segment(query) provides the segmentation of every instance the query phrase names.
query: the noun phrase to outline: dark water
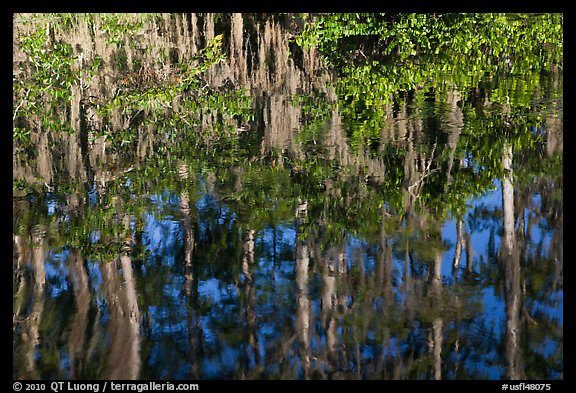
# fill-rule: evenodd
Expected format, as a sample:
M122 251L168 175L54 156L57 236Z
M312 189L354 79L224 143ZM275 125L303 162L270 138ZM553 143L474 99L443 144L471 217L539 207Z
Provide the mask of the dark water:
M235 15L220 19L210 15L170 15L145 23L146 35L129 35L124 46L108 45L99 22L76 21L71 31L54 33L87 58L99 54L105 65L86 89L74 88L65 117L78 132L51 133L33 125L29 143L14 142L13 237L13 377L17 379L511 379L563 379L563 279L562 74L557 71L539 74L536 88L520 84L525 75L498 75L471 93L452 88L420 98L412 91L404 92L386 108L379 134L359 143L353 132L363 120L348 116L331 84L339 78L321 63L318 52L298 50L290 40L296 28L286 17ZM202 83L215 99L188 113L189 126L167 126L166 117L146 113L153 121L132 125L137 113L114 112L107 120L86 113L82 101L88 97L111 97L129 75L153 71L160 81L175 65L189 58L216 34L223 34L227 59L207 71ZM541 117L533 124L528 116L519 116L524 137L476 138L490 128L501 112L489 104L490 93L516 82L531 113ZM112 130L132 130L115 139L97 133L107 127ZM140 57L139 66L118 66L117 59ZM157 61L162 49L169 54L165 64ZM227 111L233 104L244 110Z

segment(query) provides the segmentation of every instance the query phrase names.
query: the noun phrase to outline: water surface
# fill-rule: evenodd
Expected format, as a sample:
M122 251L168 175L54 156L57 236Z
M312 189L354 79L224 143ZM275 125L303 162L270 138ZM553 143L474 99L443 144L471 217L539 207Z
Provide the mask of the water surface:
M85 68L95 58L102 64L82 82L70 85L68 102L44 123L14 119L28 137L14 140L13 189L13 378L24 379L563 379L563 150L562 69L554 66L522 74L500 65L489 74L476 74L472 66L437 73L433 88L428 80L396 92L389 102L369 103L346 95L356 83L350 75L327 66L319 50L302 48L292 40L302 26L295 16L246 14L177 14L112 23L101 17L74 19L68 27L15 15L15 40L46 24L53 29L49 41L70 43L71 69ZM141 98L149 87L180 83L187 76L176 73L216 36L225 56L211 65L188 93L157 92L157 98ZM24 54L13 55L18 78L31 80ZM137 91L140 102L113 103L127 91ZM379 66L377 75L391 75L394 59ZM499 101L501 91L508 91L508 100Z

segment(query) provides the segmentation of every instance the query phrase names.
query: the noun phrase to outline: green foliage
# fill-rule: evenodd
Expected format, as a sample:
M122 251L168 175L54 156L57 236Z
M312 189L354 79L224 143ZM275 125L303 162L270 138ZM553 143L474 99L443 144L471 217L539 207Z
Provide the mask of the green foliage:
M498 75L522 75L522 78L515 78L511 84L503 83L488 98L494 102L508 102L515 112L528 110L527 103L519 94L530 95L537 83L539 72L550 71L552 66L562 66L562 15L552 14L539 15L471 14L390 14L335 14L320 16L316 22L308 24L296 41L306 47L317 46L324 59L340 76L335 86L344 119L348 124L353 143L357 146L376 135L383 124L384 111L381 104L392 102L399 92L417 91L419 95L431 88L439 92L446 91L446 87L465 92L476 87L481 80Z
M31 117L39 118L40 125L45 128L54 130L61 128L70 132L72 130L64 124L65 120L52 108L58 107L69 108L70 90L79 78L79 73L73 69L74 60L71 54L71 48L69 44L59 43L52 45L46 45L47 39L45 30L37 30L31 34L23 37L21 41L21 50L27 57L29 66L32 74L31 78L24 80L15 80L13 88L14 93L13 100L13 120ZM13 132L14 139L22 139L23 134L16 125Z
M556 14L357 14L324 14L315 18L295 40L300 46L317 48L325 61L339 76L334 85L337 101L329 104L338 108L353 150L359 154L369 153L380 157L386 162L393 163L384 181L386 185L385 199L395 207L401 206L402 173L395 173L395 165L405 159L405 149L393 149L381 139L381 130L386 127L392 105L403 105L406 96L411 95L415 108L432 111L427 116L432 119L440 117L450 109L442 107L448 93L454 91L463 93L461 104L465 125L454 157L466 158L470 166L454 168L454 180L449 185L443 173L450 155L444 153L433 159L434 164L419 195L418 204L441 216L448 210L460 215L465 211L465 201L492 189L494 180L502 174L501 154L503 145L512 144L515 154L542 145L543 141L530 130L540 124L550 109L538 102L550 102L542 97L543 84L547 84L554 67L562 69L563 52L562 15ZM489 104L479 103L478 90ZM314 109L304 107L308 116L314 116ZM432 143L427 148L430 155ZM432 99L433 107L427 104Z
M110 14L105 18L103 19L102 28L102 33L106 35L106 42L109 44L116 45L118 48L123 46L127 38L135 36L144 26L144 22L142 18L132 18L125 14Z
M329 119L334 109L335 111L334 103L328 102L326 94L315 90L312 95L296 95L293 100L293 105L300 108L302 112L302 126L297 135L297 140L305 146L310 145L316 145L318 141L322 140Z
M120 89L112 99L96 102L91 104L98 114L106 118L118 111L128 120L129 128L147 124L154 124L156 128L172 133L172 130L181 130L196 128L202 124L202 117L213 117L212 130L204 130L193 136L192 141L207 143L216 141L223 136L230 137L236 132L236 122L244 122L252 118L250 97L242 90L215 90L206 84L202 86L202 74L225 59L222 49L222 34L213 39L190 60L178 65L178 71L171 80L167 80L161 85L151 83L126 89ZM116 145L122 132L108 127L99 131L96 136L105 136ZM123 138L119 139L123 142L130 142Z
M133 140L140 125L153 123L168 131L196 127L202 123L202 118L213 117L213 132L205 132L194 139L204 141L234 134L237 125L251 119L250 98L241 90L215 90L203 83L203 73L226 58L222 50L222 35L218 35L186 62L179 64L172 74L162 81L151 79L138 82L136 73L127 76L128 83L115 91L113 96L92 97L82 98L80 111L81 115L90 109L101 118L103 127L97 131L90 130L90 140L100 136L108 137L114 148L121 148ZM75 56L69 44L57 42L45 35L47 30L37 26L22 37L19 49L27 56L18 78L14 80L13 116L14 122L13 139L22 145L29 142L31 123L40 129L52 131L74 131L70 121L71 103L74 86L79 86L81 95L89 88L93 77L102 65L102 58L86 59ZM63 31L72 27L76 19L83 17L91 23L101 23L108 45L118 46L116 59L121 60L124 52L123 43L130 37L138 38L146 20L157 16L153 14L136 17L128 14L82 15L58 14L46 14L39 20L49 23ZM119 113L123 119L125 127L112 126L111 118ZM140 57L136 57L132 60L137 63ZM81 68L76 64L85 63Z
M25 77L13 80L13 139L25 143L29 141L30 126L22 127L18 125L31 121L35 122L37 127L47 130L72 132L74 131L69 121L70 105L73 86L80 86L81 82L90 83L101 63L101 58L95 58L82 69L76 65L78 59L73 55L71 45L60 42L52 43L50 38L46 36L46 29L37 29L28 34L23 36L20 41L20 49L27 59L26 63L21 65L20 73Z

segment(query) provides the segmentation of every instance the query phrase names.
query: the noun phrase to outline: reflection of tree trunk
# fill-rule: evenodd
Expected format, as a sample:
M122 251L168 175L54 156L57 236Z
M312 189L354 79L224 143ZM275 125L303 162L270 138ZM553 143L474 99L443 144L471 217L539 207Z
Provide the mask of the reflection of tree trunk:
M410 267L409 244L408 240L406 240L406 246L404 262L403 267L403 284L404 300L406 308L407 313L409 318L413 318L413 310L412 283L412 279L410 271Z
M300 343L300 358L304 373L304 379L309 379L310 375L310 302L308 296L308 288L307 283L308 277L309 259L308 246L302 241L297 239L296 246L296 256L295 279L297 287L297 300L296 323L296 328Z
M296 329L300 345L299 348L299 355L304 374L304 379L310 379L310 323L311 319L310 308L310 301L308 297L308 284L307 286L309 263L309 253L307 244L303 241L297 238L296 243L296 253L295 280L297 288L296 294L297 298L296 317ZM302 217L307 216L307 202L303 202L296 208L297 224L297 228L302 222Z
M400 109L396 123L397 125L399 142L400 141L406 140L407 150L404 160L404 167L403 198L403 205L405 213L409 211L413 202L412 194L410 189L411 185L416 184L418 179L418 175L416 167L416 153L414 150L414 138L416 137L415 132L408 117L407 106L405 102L400 104Z
M450 149L450 153L447 170L447 184L452 183L452 177L451 173L455 154L461 130L464 124L462 111L458 106L458 102L460 98L460 94L456 89L448 93L448 100L449 110L447 116L449 124L448 125L449 129L448 138L448 145Z
M24 244L24 238L20 235L13 235L13 240L17 257L17 261L14 273L15 277L14 287L18 286L18 290L14 296L13 317L13 331L15 331L20 318L20 314L25 306L26 298L26 279L24 276L25 269L24 271L25 256L27 248Z
M246 56L243 50L244 36L245 33L244 28L244 19L242 13L233 13L231 16L231 45L230 68L234 73L235 81L241 85L245 85L248 77L247 72Z
M40 335L39 328L44 307L45 300L44 295L46 276L45 269L45 262L48 251L47 245L45 243L43 235L34 235L32 241L33 241L32 250L32 263L34 270L34 282L31 305L31 310L23 325L22 337L24 352L26 375L22 378L29 379L39 379L40 375L36 367L35 353L37 348L40 343Z
M110 317L107 328L109 336L109 351L106 368L104 372L104 379L138 379L141 364L140 353L140 313L137 301L137 295L135 278L132 266L132 258L128 254L123 252L120 257L120 268L123 276L119 274L117 262L109 262L101 265L101 271L104 284L106 300ZM129 216L124 216L124 222L125 230L129 230ZM128 234L126 243L130 244L132 240Z
M71 331L69 339L70 373L69 378L74 379L80 378L78 373L83 368L84 364L78 364L78 360L85 352L85 342L88 323L89 318L88 314L90 306L91 298L89 279L82 260L79 250L74 249L70 256L70 270L74 288L76 307L77 310L71 322Z
M466 255L466 267L468 272L472 272L473 270L473 251L471 239L471 235L469 231L467 231L464 236L465 241Z
M256 292L254 280L254 273L250 271L254 263L254 238L255 230L247 230L243 237L243 247L242 268L245 278L245 285L244 292L246 303L245 315L247 320L248 329L247 330L248 339L247 354L250 359L250 351L255 361L256 365L260 365L260 351L256 334L257 329L256 324L256 313L255 309L256 297Z
M512 174L512 145L507 145L503 154L502 162L505 173L502 182L502 196L503 218L503 243L502 245L506 251L511 252L514 248L515 244L514 243L515 238L514 235L514 190Z
M520 348L520 322L521 300L520 273L520 265L518 249L515 239L514 208L514 189L512 171L512 145L507 145L504 149L502 160L505 173L502 180L503 232L501 242L501 256L505 272L506 325L505 344L505 352L508 365L506 377L510 379L524 379L524 373L522 367Z
M436 381L442 379L442 364L441 357L443 337L443 321L441 317L437 315L432 324L432 347L434 366L434 377ZM431 285L431 292L430 294L433 298L438 311L436 312L440 313L443 307L442 294L442 271L441 273L443 252L439 249L435 252L434 264L434 268Z
M563 151L563 117L558 115L554 116L551 116L545 119L545 124L546 132L545 136L546 142L546 149L548 156L552 156L554 154L561 154Z
M331 257L323 258L318 254L318 258L322 263L322 279L323 283L322 290L321 306L322 312L322 321L326 328L326 339L327 357L330 364L334 364L336 360L335 352L336 348L337 336L335 315L337 304L336 279L337 260Z
M517 193L514 204L518 213L518 227L519 229L518 234L517 245L521 247L524 253L525 237L526 222L525 215L525 209L530 202L530 194L529 190L525 189L524 191L520 190Z
M409 212L414 201L415 197L414 193L412 191L412 186L418 184L418 171L416 167L416 162L417 158L413 146L413 140L409 140L407 143L407 150L404 162L404 177L405 179L403 185L403 203L404 211Z
M23 273L24 273L23 269L19 268L14 274L16 275L14 284L18 286L18 290L14 296L13 317L13 332L15 332L18 324L20 320L20 315L25 304L26 296L27 289L26 280Z
M435 254L434 260L434 264L432 280L432 285L435 292L439 297L439 292L441 288L442 280L442 254L443 254L441 250L437 250Z
M196 338L196 330L197 319L195 309L194 295L197 291L194 291L193 258L193 254L195 246L194 231L191 215L191 211L188 191L185 190L180 193L180 208L182 215L182 226L184 242L184 274L185 282L184 284L186 297L187 313L188 341L190 348L189 358L191 370L191 375L194 379L199 377L199 363L197 357L198 344ZM186 181L188 180L188 166L183 163L179 167L179 176Z
M68 176L73 179L83 182L83 183L92 180L86 176L90 174L89 161L87 127L84 123L85 115L84 107L81 103L82 97L82 91L80 86L71 86L71 93L70 123L75 132L71 134L66 134L60 135L64 143L66 154L62 156L63 164L67 164Z
M559 228L554 234L550 243L550 256L554 259L555 265L551 289L555 293L562 284L563 270L563 214L560 214L559 220L560 224Z
M422 131L422 120L414 120L412 123L411 137L408 143L407 152L404 159L404 170L403 193L403 206L405 212L409 212L411 208L423 189L425 178L439 169L430 169L432 164L437 143L435 142L432 148L428 160L424 152L418 153L415 148L419 143L419 136Z
M387 235L385 229L385 219L388 214L383 206L381 212L382 224L381 222L380 238L381 252L378 265L376 267L376 277L378 281L378 287L382 288L385 301L388 306L392 305L394 301L394 294L392 278L393 274L392 257L392 248L388 244Z
M254 254L254 236L255 230L249 230L244 234L243 245L242 270L247 280L251 281L253 279L252 274L250 271L250 266L253 262Z
M323 304L325 308L323 310L328 316L327 320L326 335L326 346L328 350L328 356L335 359L334 356L336 352L336 343L338 339L338 334L336 330L336 320L334 314L336 307L336 277L334 277L333 273L324 274L324 283ZM331 303L326 303L327 300Z
M53 154L50 145L52 141L51 133L45 132L40 132L38 136L39 139L36 145L36 149L38 154L37 165L37 172L44 182L50 186L53 182L54 175L54 171Z
M139 132L138 134L136 150L138 158L143 162L155 153L154 141L155 137L154 128L154 124L149 124L144 127L143 132Z
M180 195L180 208L182 215L182 225L184 241L184 263L185 287L186 295L190 298L193 278L193 262L192 258L195 245L194 236L194 230L192 224L190 208L189 196L187 191L182 191ZM180 177L182 177L185 181L188 177L187 166L184 163L179 170Z
M434 365L434 380L442 380L442 364L441 357L443 337L443 322L442 318L438 317L433 322L433 337L434 347L433 351Z
M459 267L461 256L461 254L464 242L462 234L462 220L459 219L456 224L457 240L455 248L455 251L453 263L453 270L456 271Z

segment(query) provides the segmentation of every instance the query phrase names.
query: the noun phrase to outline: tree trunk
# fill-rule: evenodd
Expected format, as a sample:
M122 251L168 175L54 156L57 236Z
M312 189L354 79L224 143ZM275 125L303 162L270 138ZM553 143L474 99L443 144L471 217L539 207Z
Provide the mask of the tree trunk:
M140 312L137 300L136 283L133 269L131 256L123 252L119 259L122 276L118 270L118 261L111 261L100 266L105 289L106 303L109 308L110 318L107 328L110 339L109 352L104 373L105 379L121 379L134 380L139 378L141 364L140 353ZM129 216L124 216L125 228L129 227ZM132 243L129 235L125 243Z
M260 350L257 338L257 317L255 309L256 303L256 288L254 280L254 274L253 270L254 260L254 245L255 247L254 237L255 231L252 229L245 231L243 238L243 246L242 269L245 277L244 294L246 301L245 314L247 325L247 354L249 358L252 356L257 367L261 366Z
M506 325L505 342L505 353L507 364L506 378L514 380L524 379L524 375L520 345L520 321L521 303L520 268L519 254L515 236L514 205L514 191L512 165L512 146L508 145L504 147L502 161L505 173L502 180L503 233L501 241L501 258L505 274Z
M45 285L46 279L45 262L48 251L48 247L45 242L44 234L39 234L32 237L32 264L34 271L34 283L32 291L31 310L26 319L23 325L22 334L22 338L25 355L24 354L26 374L22 379L40 379L41 377L36 366L36 351L40 343L40 325L45 303Z
M456 228L457 240L455 248L455 251L453 263L453 271L457 271L459 267L461 256L461 254L464 242L462 234L462 220L459 219L456 224Z
M434 346L433 350L434 368L434 380L442 380L442 362L441 357L443 338L443 322L442 318L438 317L433 322L433 336Z
M448 145L450 149L450 153L447 170L447 183L448 185L452 183L452 177L451 173L455 154L461 130L464 124L462 111L458 106L458 102L460 98L460 94L457 90L453 90L448 95L448 103L449 107L448 116L449 127L448 140Z
M309 255L307 246L302 240L297 240L296 245L296 256L295 279L297 287L297 299L296 322L296 328L300 345L299 350L300 358L304 374L304 379L310 379L310 324L311 314L310 301L308 297L308 284L307 286L309 263Z
M85 268L83 259L79 250L74 249L71 254L69 259L71 276L74 288L74 296L77 310L70 325L71 329L69 340L69 350L70 364L69 379L78 379L82 378L80 373L85 365L81 360L85 358L86 349L85 344L87 329L89 318L89 312L91 300L91 295L89 278Z

